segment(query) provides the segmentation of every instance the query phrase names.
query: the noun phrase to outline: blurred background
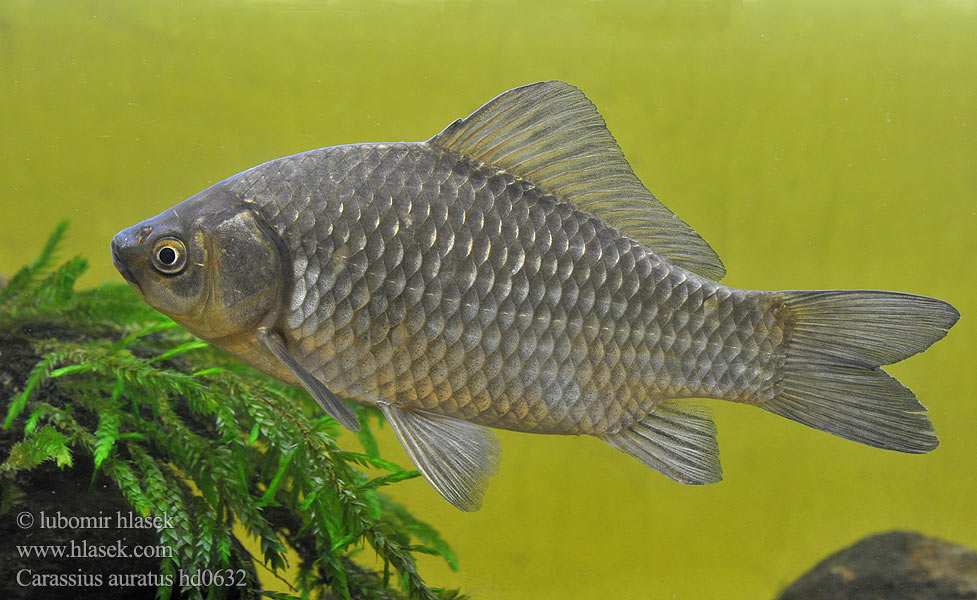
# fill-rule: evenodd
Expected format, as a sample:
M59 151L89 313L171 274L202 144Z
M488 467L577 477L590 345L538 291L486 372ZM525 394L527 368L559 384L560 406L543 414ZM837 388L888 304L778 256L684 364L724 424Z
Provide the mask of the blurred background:
M727 285L759 289L876 288L926 294L949 300L964 316L947 338L922 355L890 368L926 404L943 444L930 455L910 456L862 447L749 407L714 403L726 481L707 487L682 487L594 439L500 433L504 459L480 513L465 514L449 506L421 479L395 485L393 495L439 529L460 555L459 573L435 559L421 562L421 572L431 584L461 588L475 598L769 598L825 555L871 532L906 528L977 547L977 325L977 0L579 1L546 2L398 0L146 1L6 0L0 7L0 272L8 276L36 254L47 234L61 217L72 220L64 255L84 253L93 265L82 286L120 278L111 265L107 244L113 234L250 165L317 147L364 141L424 140L507 88L543 79L562 79L581 87L597 105L639 176L660 199L711 243L728 267ZM388 427L381 432L384 456L409 465Z

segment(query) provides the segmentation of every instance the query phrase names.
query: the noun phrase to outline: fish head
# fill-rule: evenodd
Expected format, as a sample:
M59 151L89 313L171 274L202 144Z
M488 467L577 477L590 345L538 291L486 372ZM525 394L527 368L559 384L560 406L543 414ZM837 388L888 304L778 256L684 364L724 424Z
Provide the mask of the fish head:
M264 321L273 322L283 297L289 274L285 270L287 248L275 231L266 224L251 206L218 184L149 219L120 231L111 242L113 262L121 274L146 302L199 337L212 341L252 330Z

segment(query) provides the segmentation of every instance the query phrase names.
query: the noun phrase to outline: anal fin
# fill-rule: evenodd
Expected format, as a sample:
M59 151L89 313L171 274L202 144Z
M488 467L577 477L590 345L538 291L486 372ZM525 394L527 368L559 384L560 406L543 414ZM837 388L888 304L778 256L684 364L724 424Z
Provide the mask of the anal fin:
M613 447L636 458L643 463L676 481L686 484L698 484L715 483L722 479L715 425L709 412L703 408L665 403L628 428L601 438Z
M288 351L283 341L279 335L265 328L258 328L256 335L279 361L299 380L302 385L325 411L342 425L351 431L355 432L359 430L360 426L355 413L351 408L303 367L298 362Z
M474 511L480 509L488 478L496 473L500 452L496 438L489 430L479 425L440 415L405 410L385 404L381 404L384 415L413 462L422 474L444 498L461 510Z

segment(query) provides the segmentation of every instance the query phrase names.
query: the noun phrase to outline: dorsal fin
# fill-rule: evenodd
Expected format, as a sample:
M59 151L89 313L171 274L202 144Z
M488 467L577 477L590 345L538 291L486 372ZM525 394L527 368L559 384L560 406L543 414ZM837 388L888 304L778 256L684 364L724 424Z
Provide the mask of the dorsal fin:
M498 96L464 119L457 120L428 142L459 152L508 171L586 212L600 218L677 266L717 281L726 273L723 264L711 247L688 225L669 210L648 191L633 172L596 108L577 87L558 81L547 81L512 89Z

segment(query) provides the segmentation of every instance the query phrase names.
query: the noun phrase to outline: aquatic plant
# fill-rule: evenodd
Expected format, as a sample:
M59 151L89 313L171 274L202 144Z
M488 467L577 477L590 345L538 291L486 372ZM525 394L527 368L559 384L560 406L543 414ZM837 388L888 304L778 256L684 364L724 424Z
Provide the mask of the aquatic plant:
M419 475L381 458L372 431L383 419L376 410L355 405L362 428L357 435L362 451L345 450L335 442L342 429L304 393L244 366L222 352L198 340L141 301L128 285L111 283L93 289L75 290L75 282L88 266L84 257L71 258L55 268L55 253L68 225L63 222L55 230L37 258L0 287L0 352L10 361L18 345L35 361L6 403L3 433L15 441L0 465L0 514L9 514L25 497L17 478L49 460L61 468L90 460L94 475L112 480L133 510L146 517L163 512L172 517L174 528L160 530L160 543L172 549L173 558L162 558L160 574L233 568L251 560L236 536L243 531L256 539L261 556L253 557L283 580L291 546L298 556L298 575L290 583L292 593L252 591L248 597L307 598L330 592L339 598L459 598L459 593L428 587L416 570L415 553L435 554L457 569L457 557L436 531L379 491L382 487ZM368 545L384 565L379 574L357 565L350 558ZM178 596L222 598L227 588L177 590ZM174 597L174 588L162 585L157 592L159 599Z

